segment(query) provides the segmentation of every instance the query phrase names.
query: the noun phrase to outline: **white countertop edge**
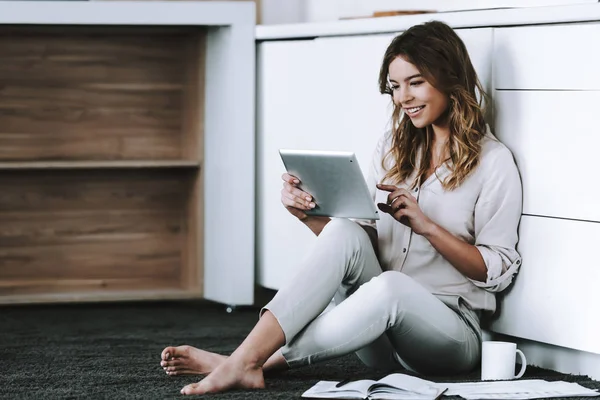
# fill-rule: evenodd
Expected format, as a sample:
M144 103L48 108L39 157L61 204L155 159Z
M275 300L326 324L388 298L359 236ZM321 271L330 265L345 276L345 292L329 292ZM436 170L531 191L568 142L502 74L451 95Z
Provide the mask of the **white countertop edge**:
M256 41L268 40L366 34L389 33L403 31L414 25L432 20L440 20L455 28L467 28L558 23L600 21L600 3L568 6L553 6L522 8L508 8L424 14L336 21L317 23L308 23L277 25L259 25L256 29Z
M255 6L253 2L213 1L209 2L138 1L0 1L0 24L32 25L36 24L47 25L151 25L156 26L169 25L208 26L223 26L235 24L255 24Z

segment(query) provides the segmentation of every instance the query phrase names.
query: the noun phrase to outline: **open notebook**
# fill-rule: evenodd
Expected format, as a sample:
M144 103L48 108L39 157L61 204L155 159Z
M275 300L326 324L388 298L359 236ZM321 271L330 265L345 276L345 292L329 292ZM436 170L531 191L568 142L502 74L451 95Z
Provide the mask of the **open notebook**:
M576 383L560 381L550 382L542 380L525 380L482 382L436 383L396 372L377 381L371 380L359 380L336 387L339 382L327 381L321 381L303 393L302 397L313 398L360 399L436 400L443 395L452 396L459 396L466 399L499 399L508 400L549 398L558 397L591 397L600 396L600 393L595 390L588 389Z
M371 380L361 380L347 383L339 387L335 387L339 382L325 381L321 381L307 391L303 393L302 397L315 398L358 399L366 399L433 400L439 398L446 388L429 381L407 375L398 373L391 374L377 381Z

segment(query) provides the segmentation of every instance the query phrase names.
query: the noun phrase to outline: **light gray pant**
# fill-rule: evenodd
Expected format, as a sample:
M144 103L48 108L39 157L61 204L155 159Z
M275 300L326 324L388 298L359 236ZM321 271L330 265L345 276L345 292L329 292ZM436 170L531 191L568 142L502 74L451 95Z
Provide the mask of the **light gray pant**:
M281 350L289 366L296 367L330 359L355 352L365 365L385 369L400 367L399 363L417 372L429 374L449 374L471 371L480 360L481 334L477 315L465 306L454 296L435 296L407 275L396 271L382 271L368 236L362 227L348 219L332 219L318 237L313 250L304 260L297 275L287 283L261 311L269 310L279 322L285 335L286 344ZM323 313L333 297L336 304L335 308Z

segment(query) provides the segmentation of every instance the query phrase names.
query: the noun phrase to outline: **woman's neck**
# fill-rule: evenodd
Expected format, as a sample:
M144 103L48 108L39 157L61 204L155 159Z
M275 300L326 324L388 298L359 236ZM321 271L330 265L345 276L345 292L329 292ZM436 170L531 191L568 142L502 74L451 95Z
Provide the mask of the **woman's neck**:
M434 171L438 167L447 159L448 155L448 151L447 146L449 139L450 135L450 131L448 127L432 125L431 127L433 131L433 140L431 148L431 167Z
M440 126L432 125L433 135L433 144L435 147L444 145L447 143L450 136L450 130L448 126Z

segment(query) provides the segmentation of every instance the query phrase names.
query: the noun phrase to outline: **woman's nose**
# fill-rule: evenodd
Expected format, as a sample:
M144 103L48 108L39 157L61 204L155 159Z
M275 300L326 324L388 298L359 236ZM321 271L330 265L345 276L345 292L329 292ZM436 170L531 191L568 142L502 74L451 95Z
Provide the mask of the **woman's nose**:
M403 88L399 88L396 93L397 94L396 99L396 103L400 105L404 105L412 100L412 96L409 90Z

